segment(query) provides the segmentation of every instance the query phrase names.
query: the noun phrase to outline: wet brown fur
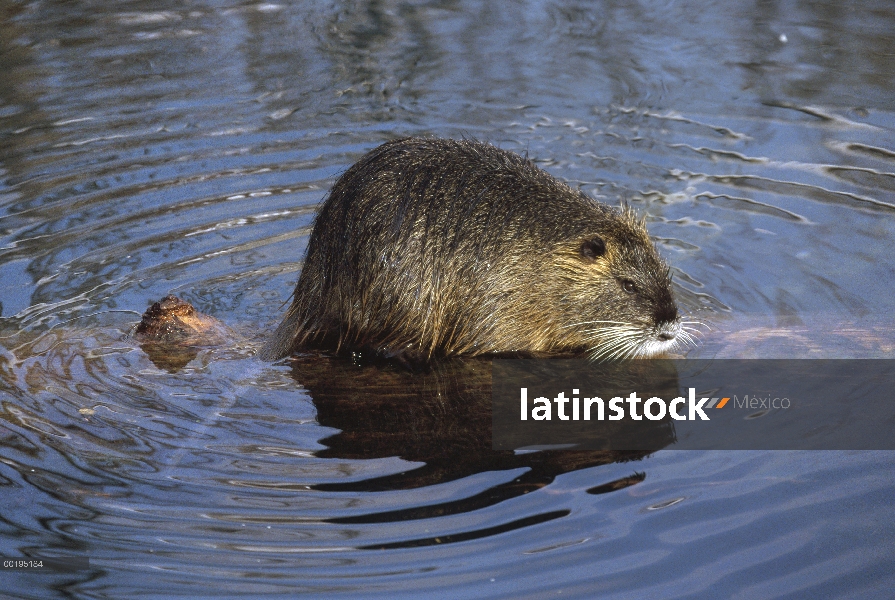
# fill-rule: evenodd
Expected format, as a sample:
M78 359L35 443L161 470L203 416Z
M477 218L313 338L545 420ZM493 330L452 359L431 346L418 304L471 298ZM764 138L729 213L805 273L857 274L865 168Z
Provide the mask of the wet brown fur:
M381 355L426 360L434 356L473 355L510 352L561 353L589 351L600 344L597 321L624 322L651 332L678 319L667 266L660 259L642 221L629 210L612 209L557 180L521 156L477 141L409 138L380 145L347 170L335 184L316 219L303 269L286 317L262 351L263 358L277 359L303 348L320 348L337 352L371 348ZM587 256L582 245L593 239L602 240L606 252L595 258ZM637 292L624 291L625 282L632 283Z

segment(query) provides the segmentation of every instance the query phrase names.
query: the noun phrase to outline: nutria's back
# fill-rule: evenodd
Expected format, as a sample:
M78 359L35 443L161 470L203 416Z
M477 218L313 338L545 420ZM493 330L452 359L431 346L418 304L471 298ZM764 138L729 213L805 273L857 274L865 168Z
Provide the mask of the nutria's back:
M383 355L423 359L438 356L512 352L549 353L589 351L594 356L649 356L672 347L681 335L668 269L659 257L643 225L631 212L613 209L560 182L519 155L476 141L408 138L383 144L363 157L337 181L317 217L291 308L262 353L266 359L280 358L299 349L312 347L340 351L372 349Z

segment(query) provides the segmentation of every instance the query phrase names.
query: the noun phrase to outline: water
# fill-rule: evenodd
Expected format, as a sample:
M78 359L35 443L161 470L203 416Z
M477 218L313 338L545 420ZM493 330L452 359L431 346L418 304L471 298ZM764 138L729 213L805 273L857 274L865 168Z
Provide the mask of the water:
M0 555L89 556L90 570L50 575L2 572L1 593L23 598L214 597L258 594L381 597L889 597L894 586L891 452L688 452L660 449L646 457L570 452L503 454L489 450L471 394L479 374L416 379L337 362L267 365L252 357L281 314L296 279L316 206L338 175L369 148L403 135L468 136L528 154L544 169L608 203L625 200L643 213L671 268L682 309L708 326L694 356L892 357L893 266L895 251L895 11L887 3L618 3L532 2L77 3L0 1ZM183 369L158 368L128 334L147 304L173 291L236 330L232 345L201 350Z

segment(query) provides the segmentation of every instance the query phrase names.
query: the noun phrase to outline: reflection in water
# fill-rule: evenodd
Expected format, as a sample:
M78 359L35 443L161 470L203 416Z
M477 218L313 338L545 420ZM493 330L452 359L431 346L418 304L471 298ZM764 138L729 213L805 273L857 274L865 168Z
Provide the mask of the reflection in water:
M4 575L3 592L20 597L96 597L293 594L434 597L564 594L570 596L881 596L891 589L891 455L884 453L657 452L632 464L616 453L576 451L496 452L488 448L484 374L473 362L415 378L388 370L307 356L287 366L262 364L251 356L290 298L317 205L340 172L382 141L405 135L470 136L528 155L552 174L612 205L624 200L648 216L648 228L673 270L675 291L689 319L706 323L700 356L891 357L895 237L892 73L895 11L878 3L842 3L542 2L504 4L478 1L195 4L163 7L140 0L108 5L0 1L0 556L46 553L89 555L92 571L41 578ZM161 369L129 337L148 299L175 293L234 330L228 344L199 347Z
M492 440L492 368L490 359L460 359L432 363L425 372L413 372L385 361L366 365L359 354L350 359L311 354L291 359L292 377L312 396L319 425L341 431L320 441L329 448L315 453L316 457L361 460L396 457L423 465L398 473L357 481L317 484L313 489L332 492L373 492L421 488L464 478L481 472L524 468L529 469L510 483L500 484L474 496L446 503L386 512L329 519L332 523L367 523L422 519L476 510L542 488L563 473L613 462L637 460L675 441L670 422L647 423L648 430L612 427L598 433L602 450L547 450L516 453L512 448L494 451ZM178 298L168 297L151 306L136 329L141 348L158 368L176 372L197 356L200 347L222 342L220 325ZM459 540L509 531L512 527L505 525L483 532L466 532ZM616 489L641 481L643 477L631 477L604 485ZM519 527L541 521L531 516L517 523ZM664 392L677 391L676 380L667 384ZM618 385L630 387L628 379ZM406 544L421 545L420 539Z
M292 360L293 374L308 390L317 408L317 420L321 425L338 428L341 432L320 441L329 447L315 454L323 458L371 459L398 456L408 461L421 462L422 466L391 475L358 481L314 485L314 489L331 492L377 492L434 486L482 472L526 468L525 472L511 480L462 499L388 511L329 518L327 522L344 524L383 523L435 518L476 511L547 486L560 474L608 463L641 459L649 452L607 450L589 451L555 450L526 453L491 449L491 372L489 360L461 359L436 363L428 374L412 373L392 367L359 366L348 360L319 357L305 357ZM362 547L367 548L399 548L451 543L490 536L568 515L568 510L554 510L490 527L458 533ZM639 479L629 478L630 485Z
M360 459L399 456L406 460L425 464L415 469L378 479L318 486L322 490L378 491L392 489L409 489L446 482L484 471L529 467L529 471L513 482L512 490L490 489L487 504L536 489L551 482L558 475L569 471L612 462L640 459L651 451L623 451L610 449L593 451L572 451L552 450L529 453L492 450L491 364L489 359L459 359L434 363L429 373L413 373L391 366L359 366L348 360L319 357L305 357L292 360L293 375L308 391L314 401L319 424L343 430L320 441L329 448L316 454L320 457L356 458ZM653 452L672 441L667 435L655 441Z

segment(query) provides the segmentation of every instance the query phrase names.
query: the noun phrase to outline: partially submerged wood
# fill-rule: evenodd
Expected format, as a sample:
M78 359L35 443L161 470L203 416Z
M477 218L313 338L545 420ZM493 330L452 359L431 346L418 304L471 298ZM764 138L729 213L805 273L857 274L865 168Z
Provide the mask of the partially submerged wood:
M135 330L135 336L144 350L156 366L168 370L176 370L184 366L197 355L200 348L224 346L232 343L232 335L228 327L217 319L199 312L189 303L173 295L168 295L147 309Z

